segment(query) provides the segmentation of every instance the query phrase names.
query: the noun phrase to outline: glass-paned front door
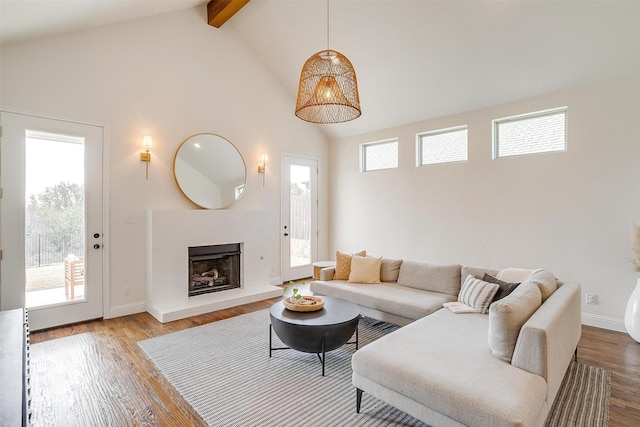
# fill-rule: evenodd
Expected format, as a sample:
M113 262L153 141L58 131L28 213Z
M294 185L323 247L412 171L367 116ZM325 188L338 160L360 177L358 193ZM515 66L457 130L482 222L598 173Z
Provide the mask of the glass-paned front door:
M313 262L317 261L316 257L317 247L317 173L318 167L315 159L283 155L282 160L282 253L281 276L282 280L286 281L309 277L313 275Z
M290 213L290 267L297 267L311 264L311 197L310 167L301 165L290 165L290 185L289 189Z
M27 306L29 310L30 330L36 330L103 317L103 290L105 260L103 226L104 210L103 199L104 127L100 126L1 110L0 117L2 132L0 139L0 181L5 183L0 201L0 242L3 258L0 270L0 309L5 310Z

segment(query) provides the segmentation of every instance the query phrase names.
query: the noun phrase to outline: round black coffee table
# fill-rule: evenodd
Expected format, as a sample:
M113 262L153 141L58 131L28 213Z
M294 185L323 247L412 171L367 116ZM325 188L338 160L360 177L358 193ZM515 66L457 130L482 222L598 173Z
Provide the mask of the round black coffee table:
M360 316L360 310L356 304L336 298L323 296L324 305L321 310L310 312L298 312L287 309L281 301L272 305L270 309L271 324L270 329L270 358L274 350L294 349L303 352L317 354L322 364L322 375L325 375L325 353L334 350L345 344L355 344L358 350L358 324ZM272 331L274 331L283 343L289 347L274 348L272 342ZM348 342L355 332L357 339L353 342Z

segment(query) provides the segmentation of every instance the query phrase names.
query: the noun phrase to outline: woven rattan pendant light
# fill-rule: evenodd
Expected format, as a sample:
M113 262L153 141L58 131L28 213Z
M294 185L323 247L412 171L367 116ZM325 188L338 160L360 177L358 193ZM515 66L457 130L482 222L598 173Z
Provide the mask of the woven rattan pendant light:
M327 0L327 49L314 54L306 61L301 71L295 112L296 116L303 120L314 123L325 124L346 122L358 118L361 114L356 74L351 63L342 53L329 49L329 5Z

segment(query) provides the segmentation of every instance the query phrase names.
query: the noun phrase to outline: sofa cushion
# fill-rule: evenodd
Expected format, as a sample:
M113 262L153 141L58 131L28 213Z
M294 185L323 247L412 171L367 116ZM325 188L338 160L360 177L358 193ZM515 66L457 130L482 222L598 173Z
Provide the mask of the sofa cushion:
M507 268L499 271L495 277L501 280L512 283L525 281L529 276L537 270L526 269L520 268Z
M551 273L547 271L543 270L537 270L525 280L527 281L536 284L541 292L542 302L546 301L553 292L555 292L558 286L555 276Z
M352 356L353 384L367 391L379 391L381 396L386 397L384 389L389 389L408 399L428 407L464 425L477 426L538 426L537 417L545 409L546 384L543 378L515 367L493 356L487 346L488 316L479 314L456 315L444 309L416 321L361 348Z
M316 295L322 295L344 299L363 307L387 313L407 319L416 320L442 309L442 304L449 301L455 301L456 297L447 294L437 293L401 286L395 283L389 283L383 282L374 286L335 280L333 281L313 281L310 286L310 290Z
M520 330L524 324L540 306L542 301L540 289L534 283L526 282L520 285L510 294L506 297L491 304L489 311L489 321L488 338L489 346L493 355L503 360L510 362L513 354Z
M351 261L351 270L349 276L349 282L352 282L368 284L375 284L380 283L380 275L381 257L365 257L354 255Z
M479 312L483 314L487 312L494 297L499 288L498 284L486 282L469 275L462 286L458 296L458 301L463 303L475 309Z
M461 265L439 265L423 263L419 263L405 260L401 264L397 283L403 286L435 292L439 292L455 296L457 296L460 290L460 283Z
M498 275L498 270L490 269L482 267L475 267L463 266L461 269L461 286L466 279L468 275L472 275L474 277L478 279L483 279L484 274L488 274L494 276Z
M489 274L485 273L482 279L487 282L494 283L499 285L498 291L494 297L493 302L497 301L505 297L511 293L521 283L511 283L503 281Z
M334 280L348 280L350 272L351 266L352 255L347 254L336 251L336 264L334 276ZM353 254L360 256L366 256L366 251L364 250Z
M381 263L380 274L380 281L385 282L397 282L399 274L400 267L403 261L402 260L388 259L383 258Z

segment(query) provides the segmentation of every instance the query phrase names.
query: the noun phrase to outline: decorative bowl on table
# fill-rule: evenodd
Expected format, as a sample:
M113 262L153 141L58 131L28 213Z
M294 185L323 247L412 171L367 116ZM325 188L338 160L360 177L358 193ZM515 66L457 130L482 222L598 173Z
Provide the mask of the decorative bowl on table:
M322 298L314 296L303 296L299 299L293 299L290 297L285 298L283 301L284 306L288 309L294 311L303 312L316 311L322 309L324 304L324 300Z

